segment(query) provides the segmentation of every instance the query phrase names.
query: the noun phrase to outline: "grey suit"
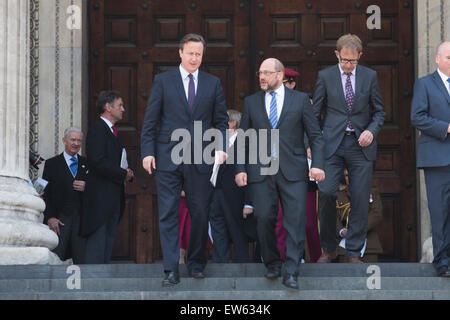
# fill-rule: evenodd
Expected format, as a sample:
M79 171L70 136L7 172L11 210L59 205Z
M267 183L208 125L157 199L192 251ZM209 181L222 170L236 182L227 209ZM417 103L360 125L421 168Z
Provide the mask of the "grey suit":
M280 199L283 209L283 224L287 231L286 248L286 260L283 272L294 275L298 274L298 263L303 253L306 222L306 203L308 172L306 153L303 139L305 129L310 139L313 159L313 167L323 169L323 141L318 121L313 115L309 98L306 94L291 90L286 88L284 101L277 127L279 131L279 150L278 154L279 170L275 175L261 175L260 169L265 166L259 162L255 164L237 165L237 173L246 172L250 195L257 221L257 232L261 247L261 252L266 268L281 267L281 259L278 251L275 230L275 226L278 210L278 199ZM271 126L265 107L265 92L261 91L246 98L240 127L244 132L251 127L257 131L264 129L270 130ZM272 145L269 137L267 144L268 151Z
M349 222L349 230L346 239L347 257L358 257L363 246L367 231L368 202L372 177L373 162L376 158L376 137L384 121L385 113L379 89L376 72L368 68L358 65L355 74L354 102L350 113L348 112L341 77L339 66L335 65L319 72L313 99L313 108L315 116L319 119L323 108L326 113L323 126L323 136L325 143L325 180L319 184L319 211L321 244L324 251L328 253L335 251L337 246L335 234L336 218L336 211L335 202L344 167L349 170L350 184L350 191L352 202L352 211ZM364 130L369 130L374 136L373 142L368 147L361 147L358 142L359 137ZM354 130L354 134L346 134L347 123L349 119Z
M414 95L411 108L411 124L421 131L418 144L417 157L417 168L424 168L428 202L432 227L432 238L434 259L433 263L436 269L446 265L449 266L450 260L450 223L449 219L450 203L450 140L447 132L450 121L450 96L440 76L437 71L417 80L414 87Z

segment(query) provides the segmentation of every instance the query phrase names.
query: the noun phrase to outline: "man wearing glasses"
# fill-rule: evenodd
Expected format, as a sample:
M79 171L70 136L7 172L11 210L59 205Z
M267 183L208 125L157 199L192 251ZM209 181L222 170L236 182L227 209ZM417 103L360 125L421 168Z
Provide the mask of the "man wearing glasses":
M339 181L345 167L349 170L350 195L352 203L352 208L349 220L349 228L346 238L346 257L350 263L361 263L361 251L365 242L368 225L368 208L373 166L377 153L376 137L384 121L385 113L375 70L357 64L362 54L362 42L356 35L346 34L338 39L335 53L339 63L319 72L313 96L313 108L315 116L320 119L322 111L325 115L323 124L324 152L326 180L319 183L319 204L320 238L323 252L317 263L327 263L336 257L337 240L335 235L336 221L336 198L339 186Z
M251 201L254 207L255 217L257 221L257 232L261 248L261 254L267 270L266 275L267 279L276 279L283 273L282 283L289 288L297 288L298 265L303 253L306 223L306 210L307 182L312 178L321 182L325 177L323 169L323 141L318 121L313 114L309 98L307 94L285 88L283 84L284 66L278 59L270 58L263 61L258 72L260 86L262 90L246 98L240 127L244 132L248 129L255 129L259 134L263 130L279 130L278 152L271 152L272 161L279 161L279 170L271 175L263 175L261 169L271 164L263 165L260 158L256 164L237 164L235 180L239 188L248 184ZM278 211L279 198L283 209L283 225L287 232L286 245L286 259L283 267L277 245L275 227ZM306 152L303 139L305 130L310 141L312 152L312 165L309 171L306 156ZM262 148L262 144L266 142L266 150L274 150L270 147L278 141L270 141L271 137L264 141L258 133L258 148ZM257 154L263 151L258 150Z

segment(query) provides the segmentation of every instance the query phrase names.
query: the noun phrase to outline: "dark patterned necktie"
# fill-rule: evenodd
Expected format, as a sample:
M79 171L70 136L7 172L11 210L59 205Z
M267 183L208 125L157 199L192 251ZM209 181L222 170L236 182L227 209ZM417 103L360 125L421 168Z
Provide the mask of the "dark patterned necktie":
M189 78L188 95L188 103L190 110L191 113L193 108L195 96L195 87L194 83L193 76L192 74L189 74Z
M348 113L351 113L352 107L354 100L354 94L351 82L351 73L346 73L347 77L345 85L345 98L347 106L347 109ZM349 121L348 119L347 128L353 130L350 119Z

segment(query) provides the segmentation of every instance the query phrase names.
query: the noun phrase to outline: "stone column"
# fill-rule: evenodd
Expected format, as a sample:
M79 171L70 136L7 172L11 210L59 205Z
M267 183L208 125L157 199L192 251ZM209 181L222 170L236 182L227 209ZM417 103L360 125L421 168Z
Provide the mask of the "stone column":
M0 5L0 38L2 42L0 49L0 265L27 264L58 264L62 262L50 250L57 246L58 239L55 233L42 223L45 204L32 187L28 184L29 160L29 81L30 77L29 68L29 0L1 0Z

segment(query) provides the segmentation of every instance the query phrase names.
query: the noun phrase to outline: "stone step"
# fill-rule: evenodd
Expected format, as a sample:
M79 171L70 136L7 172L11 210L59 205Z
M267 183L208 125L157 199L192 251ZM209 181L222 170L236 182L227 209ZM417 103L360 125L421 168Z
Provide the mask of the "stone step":
M393 263L359 264L338 263L322 264L306 263L299 266L299 275L302 277L366 277L374 272L367 268L371 266L378 266L382 277L435 277L436 275L434 268L431 264L411 263ZM163 265L159 264L120 264L98 265L79 265L82 279L95 278L157 278L159 279L163 277ZM16 265L14 266L0 266L0 280L5 279L67 279L69 265ZM265 266L259 263L243 264L221 264L209 263L204 271L206 277L230 277L234 278L239 277L264 277L266 270ZM188 272L185 265L180 265L180 277L188 277Z
M64 279L22 279L0 280L0 293L25 292L76 292L153 291L225 291L274 290L287 290L281 283L281 278L277 280L269 280L265 278L218 278L214 277L202 279L182 278L180 283L174 287L166 288L161 286L161 278L117 278L81 279L80 283L81 289L72 290L68 288L68 281ZM368 277L298 277L298 283L300 290L369 290L367 285ZM450 291L450 279L439 277L428 278L422 277L381 277L380 282L380 290L446 290Z
M255 290L233 291L143 291L112 292L110 291L98 292L69 292L47 293L33 293L29 292L19 293L0 293L0 300L191 300L196 300L199 305L202 300L225 300L219 304L239 304L235 301L245 301L250 304L255 300L266 300L262 303L269 305L273 302L267 300L450 300L450 292L447 290L419 290L415 291L405 290L299 290L284 289L286 290L267 290L261 291Z

